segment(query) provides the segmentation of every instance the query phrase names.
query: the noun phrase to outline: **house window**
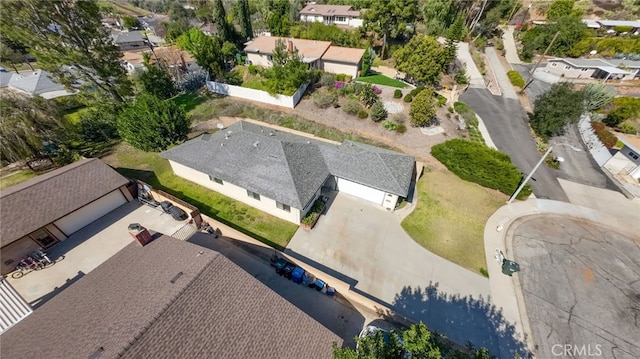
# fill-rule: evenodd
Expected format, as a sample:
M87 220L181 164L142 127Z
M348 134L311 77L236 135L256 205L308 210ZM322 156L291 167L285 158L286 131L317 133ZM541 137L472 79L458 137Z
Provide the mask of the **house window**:
M45 229L41 229L41 230L35 232L31 234L30 235L31 238L43 248L47 248L58 242L58 240L46 230Z
M588 68L583 68L582 67L581 72L585 72L589 70Z
M565 65L564 68L565 70L569 70L571 67L569 65Z
M290 206L276 201L276 204L277 208L283 210L287 212L290 212Z
M252 198L256 200L260 201L260 195L256 193L252 192L248 190L247 191L247 195Z
M552 67L556 67L557 65L558 64L554 62L552 63L551 64Z
M272 59L273 59L271 55L268 55L267 58L268 61L272 61Z
M346 17L341 16L337 16L336 18L335 16L335 21L340 22L346 22Z
M209 175L210 182L211 181L212 181L218 184L222 185L224 184L222 180L211 175Z
M630 157L636 160L640 157L639 156L633 152L631 151L630 150L629 155Z

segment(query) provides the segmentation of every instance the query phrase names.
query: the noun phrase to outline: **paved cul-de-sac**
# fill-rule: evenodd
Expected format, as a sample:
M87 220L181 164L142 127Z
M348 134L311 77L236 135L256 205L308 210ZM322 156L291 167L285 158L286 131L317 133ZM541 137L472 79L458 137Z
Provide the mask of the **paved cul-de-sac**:
M620 233L614 229L601 226L588 221L558 216L543 216L525 217L514 225L513 240L513 251L516 261L520 263L522 272L518 273L528 318L536 347L536 356L542 358L591 358L595 357L623 359L640 358L640 239L637 235Z

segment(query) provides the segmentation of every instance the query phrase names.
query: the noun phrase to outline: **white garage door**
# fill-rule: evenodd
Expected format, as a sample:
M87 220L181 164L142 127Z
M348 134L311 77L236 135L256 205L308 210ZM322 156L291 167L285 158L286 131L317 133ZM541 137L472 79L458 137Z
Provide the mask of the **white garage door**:
M338 191L346 193L375 203L381 205L384 199L385 193L381 191L347 180L341 178L337 178L337 187Z
M77 210L53 223L68 236L69 235L86 226L114 209L127 202L123 194L118 189L93 202Z

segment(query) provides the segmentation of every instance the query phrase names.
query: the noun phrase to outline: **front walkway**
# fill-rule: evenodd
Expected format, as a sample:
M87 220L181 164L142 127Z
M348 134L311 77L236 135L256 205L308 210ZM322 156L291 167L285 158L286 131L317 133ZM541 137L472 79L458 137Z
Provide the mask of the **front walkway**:
M463 344L470 340L477 346L484 346L496 353L502 324L500 314L492 313L488 279L435 255L414 242L404 231L397 216L370 202L338 192L314 229L310 231L299 229L286 248L285 253L303 262L309 263L350 284L352 289L390 308L412 321L423 321L432 329L444 333L451 339Z
M514 36L514 26L507 26L503 31L503 37L502 35L504 50L505 48L505 57L508 63L513 64L519 64L522 62L519 58L515 41Z
M505 98L518 99L516 92L507 75L507 71L502 64L498 55L494 47L487 47L485 50L488 62L494 74L500 88L502 94Z

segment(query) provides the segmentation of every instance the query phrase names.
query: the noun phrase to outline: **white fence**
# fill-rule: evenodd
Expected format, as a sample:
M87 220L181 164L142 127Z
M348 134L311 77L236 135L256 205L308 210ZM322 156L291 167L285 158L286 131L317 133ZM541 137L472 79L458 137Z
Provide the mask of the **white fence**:
M211 81L207 81L207 87L209 91L215 93L233 97L237 97L245 99L289 108L294 108L300 100L306 89L309 84L304 84L291 96L278 95L274 96L265 91L247 88Z

